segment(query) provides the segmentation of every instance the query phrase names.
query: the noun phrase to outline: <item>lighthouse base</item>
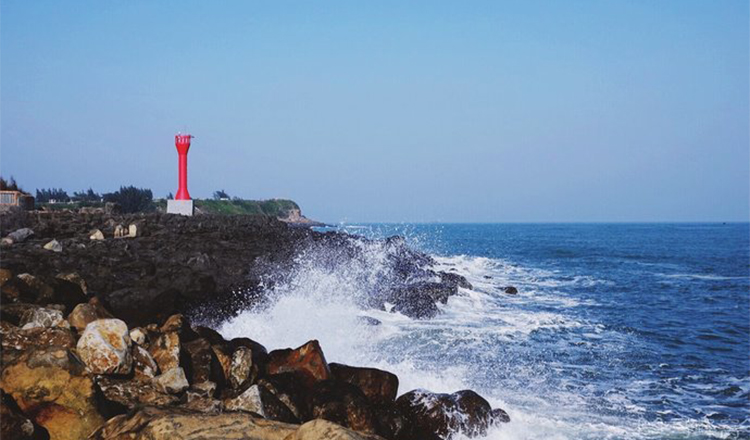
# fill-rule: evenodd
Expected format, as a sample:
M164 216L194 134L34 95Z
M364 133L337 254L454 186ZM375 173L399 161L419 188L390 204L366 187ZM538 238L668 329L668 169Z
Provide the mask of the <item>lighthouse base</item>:
M176 214L188 216L194 216L194 205L193 200L167 200L167 214Z

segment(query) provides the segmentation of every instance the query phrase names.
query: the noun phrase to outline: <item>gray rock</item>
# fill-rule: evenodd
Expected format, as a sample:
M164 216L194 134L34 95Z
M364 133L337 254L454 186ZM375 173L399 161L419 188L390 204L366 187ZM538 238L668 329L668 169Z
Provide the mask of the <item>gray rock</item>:
M8 234L7 238L11 239L13 243L21 243L30 237L34 235L34 231L29 228L22 228Z

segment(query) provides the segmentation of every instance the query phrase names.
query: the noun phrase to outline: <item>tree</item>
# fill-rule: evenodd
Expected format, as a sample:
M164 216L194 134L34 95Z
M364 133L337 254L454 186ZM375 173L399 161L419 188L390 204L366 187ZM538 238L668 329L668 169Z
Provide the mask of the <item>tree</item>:
M120 187L118 192L104 194L103 197L106 202L113 202L119 204L122 213L131 213L148 211L152 209L152 205L153 195L150 189L137 188L133 186L126 187Z
M213 197L215 200L230 199L230 197L223 189L214 192Z
M86 191L76 192L73 193L73 200L81 202L100 202L102 197L91 188Z
M61 188L51 188L47 189L36 189L36 201L39 203L47 203L53 200L60 202L66 202L70 201L70 198L66 191Z
M7 181L2 177L0 175L0 190L16 191L20 191L23 192L23 191L17 184L13 176L12 175L8 181Z

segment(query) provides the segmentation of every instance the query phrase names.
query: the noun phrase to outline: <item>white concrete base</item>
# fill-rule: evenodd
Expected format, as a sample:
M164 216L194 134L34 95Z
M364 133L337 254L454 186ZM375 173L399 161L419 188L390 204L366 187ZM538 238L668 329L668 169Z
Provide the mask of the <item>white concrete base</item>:
M176 214L188 216L194 216L194 204L193 200L168 200L167 213L172 214Z

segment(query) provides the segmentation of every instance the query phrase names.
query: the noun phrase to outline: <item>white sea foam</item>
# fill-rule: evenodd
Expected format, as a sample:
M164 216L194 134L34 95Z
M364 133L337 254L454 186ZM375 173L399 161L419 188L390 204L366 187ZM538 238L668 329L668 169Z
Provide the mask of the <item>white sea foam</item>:
M504 408L512 418L510 423L494 428L487 434L486 439L623 439L702 434L721 438L726 429L708 422L652 422L597 413L588 399L586 390L560 380L551 382L556 371L582 367L562 362L546 364L504 362L494 351L503 347L504 341L524 341L539 332L559 332L580 329L589 344L596 343L606 331L602 325L579 320L565 314L565 309L580 306L580 301L554 292L568 284L592 283L606 287L607 281L584 276L566 279L551 271L520 266L507 261L466 256L436 257L437 269L461 273L474 285L474 290L463 289L440 308L442 313L430 320L413 320L400 314L364 308L362 300L378 282L389 275L383 246L363 243L360 256L342 265L331 266L312 250L301 255L294 273L268 293L275 300L263 311L246 311L221 325L220 332L227 338L246 336L259 341L270 349L298 346L313 338L319 339L329 362L371 366L394 372L400 379L399 394L420 387L440 393L473 387L496 407ZM609 392L605 398L608 404L633 414L644 413L621 392ZM559 306L560 313L524 308L523 304L545 302ZM511 382L477 380L478 372L510 378ZM501 290L508 285L519 286L519 295L504 295ZM363 316L379 320L381 325L368 325ZM515 368L509 373L492 369ZM554 287L552 293L539 285Z

